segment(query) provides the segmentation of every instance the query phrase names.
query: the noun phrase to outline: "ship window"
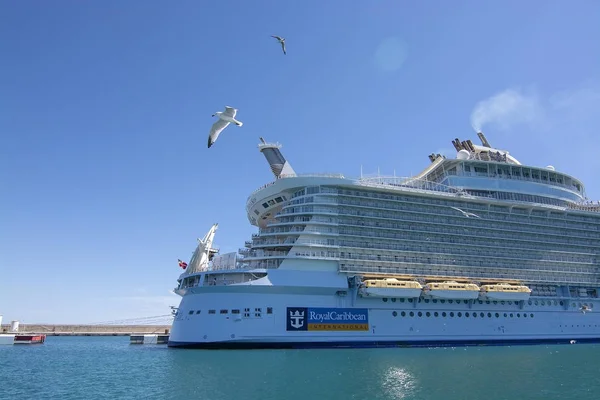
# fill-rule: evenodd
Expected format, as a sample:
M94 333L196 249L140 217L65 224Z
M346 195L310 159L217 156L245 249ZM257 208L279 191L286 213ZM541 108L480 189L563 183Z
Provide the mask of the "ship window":
M525 314L524 312L523 317L526 318L527 316L526 312Z
M434 312L434 316L437 317L439 316L438 312Z
M530 299L528 302L529 305L532 305L532 301Z
M490 318L493 316L491 315L493 314L489 313L486 315Z
M510 313L510 317L513 318L513 313Z
M215 314L216 312L216 310L209 310L208 313L211 314Z
M398 300L396 298L392 298L391 300L392 302L396 302Z
M418 312L418 316L421 317L422 317L422 312Z
M402 311L401 314L402 317L405 317L406 316L406 312Z
M389 300L387 298L383 298L382 300L383 302L387 302Z
M530 315L530 318L533 318L534 316L534 315L532 312Z
M433 303L437 303L437 299L433 299L433 301L432 299Z
M189 312L189 316L190 315L194 314L194 310L190 310Z
M453 302L453 300L451 299L447 301L449 302L447 303L452 304Z
M269 207L269 204L267 203L262 203L262 205L265 209Z
M445 302L445 300L443 299L439 301L441 302L440 303L444 304Z
M473 313L472 315L474 319L475 318L477 317L477 313Z
M228 312L228 310L226 309L222 309L221 311L220 309L220 314L227 314Z
M499 313L495 313L495 317L498 318L499 318Z
M462 313L460 312L458 312L457 315L458 317L462 317Z
M272 314L273 312L273 308L271 307L267 307L267 314Z
M196 314L200 314L201 312L201 310L197 310L196 313Z
M233 314L240 314L240 310L238 309L232 309L231 312Z
M401 297L400 302L404 303L406 301L404 300L406 299L402 298Z
M519 319L520 317L520 313L517 313L516 315Z
M392 314L395 318L397 316L397 312L395 311L393 311Z
M446 312L442 312L442 317L446 317Z
M409 314L411 317L414 317L414 312L411 311Z
M426 316L429 317L431 316L430 312L426 312Z
M283 199L280 197L276 197L275 200L278 204L279 203L283 202Z
M468 313L467 311L465 314L465 317L469 317L470 315L469 311Z
M507 313L505 313L502 315L506 318L508 316Z
M258 210L254 210L254 213L257 215L259 215L259 211Z
M450 317L454 317L454 312L451 312L449 313Z
M261 308L255 308L255 312L261 312Z

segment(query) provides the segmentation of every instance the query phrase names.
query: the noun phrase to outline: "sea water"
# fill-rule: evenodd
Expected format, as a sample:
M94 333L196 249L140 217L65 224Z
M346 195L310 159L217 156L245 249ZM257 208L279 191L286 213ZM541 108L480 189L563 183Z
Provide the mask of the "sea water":
M266 400L273 399L433 399L454 400L477 399L493 400L560 399L600 399L600 345L581 344L498 347L306 350L249 350L231 351L170 349L163 345L130 345L128 337L50 337L45 344L0 346L0 399L207 399L211 400L232 399Z

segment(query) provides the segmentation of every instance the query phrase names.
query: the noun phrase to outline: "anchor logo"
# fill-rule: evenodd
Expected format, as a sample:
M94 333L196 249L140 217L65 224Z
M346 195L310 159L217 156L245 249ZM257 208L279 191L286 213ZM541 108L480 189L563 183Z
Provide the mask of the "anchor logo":
M305 319L307 315L307 308L287 308L287 330L307 330L307 325Z
M304 323L304 312L296 311L295 313L291 311L290 312L290 318L291 322L290 324L293 328L298 329L302 327Z

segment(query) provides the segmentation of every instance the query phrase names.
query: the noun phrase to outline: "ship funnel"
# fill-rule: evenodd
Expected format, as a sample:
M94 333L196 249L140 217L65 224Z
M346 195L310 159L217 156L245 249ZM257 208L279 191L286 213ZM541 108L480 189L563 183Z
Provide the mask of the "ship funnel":
M296 174L294 170L281 153L280 149L282 145L278 143L267 143L261 136L260 138L261 142L258 146L259 150L265 157L270 166L271 170L277 179L283 176L295 176Z
M491 147L484 134L482 133L484 132L478 132L477 134L482 143L482 145L486 147L491 148Z

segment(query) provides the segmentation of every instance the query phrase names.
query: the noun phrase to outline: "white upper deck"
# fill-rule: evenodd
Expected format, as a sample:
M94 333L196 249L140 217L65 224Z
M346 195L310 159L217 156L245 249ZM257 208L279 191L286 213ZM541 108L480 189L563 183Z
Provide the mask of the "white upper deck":
M586 201L584 184L574 177L555 171L554 167L534 167L524 165L505 150L492 148L483 134L479 133L483 146L475 145L469 140L462 142L455 138L452 142L457 151L456 158L450 159L438 154L428 155L431 162L422 172L412 177L383 176L379 175L366 177L350 178L340 174L297 174L280 152L281 144L267 144L263 139L259 147L270 164L276 180L261 187L252 193L248 198L246 206L249 221L255 226L265 226L267 221L272 218L297 189L305 187L324 185L369 187L381 190L403 191L432 196L445 196L469 198L475 201L494 202L494 201L527 203L557 209L565 209L600 212L600 205ZM265 153L265 149L269 149L271 153Z

